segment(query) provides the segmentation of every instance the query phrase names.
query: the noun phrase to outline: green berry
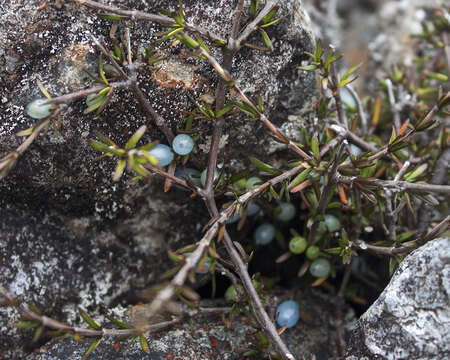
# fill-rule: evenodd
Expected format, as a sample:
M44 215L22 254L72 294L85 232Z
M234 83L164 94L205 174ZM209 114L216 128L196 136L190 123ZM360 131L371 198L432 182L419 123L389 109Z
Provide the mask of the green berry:
M246 184L247 180L244 178L243 178L239 179L239 180L235 182L235 184L239 189L244 190L246 189Z
M296 254L300 254L304 252L307 246L307 242L305 238L300 236L296 236L292 238L289 243L289 249L292 253Z
M250 177L246 182L246 189L249 190L250 190L258 186L263 181L260 178L256 177Z
M316 245L311 245L306 251L306 257L311 260L313 260L319 257L320 253L320 251L319 247L315 246Z
M225 299L229 302L236 302L238 297L238 295L236 289L232 284L231 286L229 286L225 293ZM242 291L243 289L242 285L239 285L239 287Z
M47 117L50 116L51 104L42 104L46 99L36 99L29 103L26 107L26 113L31 117L37 119L42 119Z

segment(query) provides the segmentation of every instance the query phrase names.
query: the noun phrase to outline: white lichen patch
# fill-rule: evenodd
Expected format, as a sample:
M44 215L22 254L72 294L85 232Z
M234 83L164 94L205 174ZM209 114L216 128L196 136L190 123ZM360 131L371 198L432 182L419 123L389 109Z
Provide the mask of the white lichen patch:
M202 151L206 153L209 153L210 148L211 144L211 136L207 136L206 138L205 136L205 142L201 144L198 145L198 148ZM223 134L219 142L219 149L223 149L227 144L228 142L229 134Z

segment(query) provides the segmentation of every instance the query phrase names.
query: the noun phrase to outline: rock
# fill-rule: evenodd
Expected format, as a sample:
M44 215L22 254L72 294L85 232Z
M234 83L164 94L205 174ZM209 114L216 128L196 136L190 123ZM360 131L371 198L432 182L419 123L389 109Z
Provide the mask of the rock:
M232 328L227 328L220 319L220 315L211 315L193 318L193 327L187 322L166 330L147 336L149 347L152 353L148 354L143 353L138 342L122 353L114 348L115 338L105 338L89 359L96 360L128 360L139 359L148 360L171 359L187 359L235 360L242 359L243 352L252 349L257 349L259 344L255 329L249 325L248 319L239 316L232 322ZM294 327L285 331L282 336L287 345L297 358L311 358L326 359L333 354L335 346L335 330L331 324L330 320L334 315L334 305L337 298L315 291L305 294L300 301L300 305L303 315L299 323ZM69 338L63 341L56 341L52 344L42 347L34 353L29 355L25 360L79 360L93 340L85 339L81 344ZM203 303L204 307L224 306L220 300L213 301L209 300ZM347 307L346 312L346 326L354 319L354 313ZM257 359L265 359L268 355L258 354ZM121 348L127 345L123 344Z
M450 240L446 238L440 238L429 242L406 257L399 266L387 287L376 301L361 317L358 321L356 329L352 335L346 354L346 360L369 359L406 359L410 360L443 359L450 358Z
M172 265L166 255L168 249L176 249L199 238L201 228L209 219L201 201L189 199L189 194L174 189L167 194L162 192L162 182L154 179L131 184L127 182L134 174L128 174L116 184L110 178L116 164L110 159L97 160L99 154L88 145L98 131L109 137L122 146L146 120L129 91L117 90L110 104L100 115L82 115L86 106L84 100L75 101L64 108L60 130L51 128L47 134L41 134L19 160L15 169L0 184L0 285L27 301L33 300L51 316L62 319L66 311L72 311L68 321L75 321L74 307L84 305L96 317L138 288L157 282L160 275ZM25 115L24 108L33 99L43 97L36 84L39 78L53 97L93 85L83 70L97 72L99 51L93 44L92 37L104 36L108 45L111 22L99 19L94 12L72 1L48 2L39 11L35 2L19 0L0 4L0 29L0 158L17 148L23 141L16 133L33 125L36 121ZM275 52L269 53L246 49L236 56L232 72L250 97L262 96L266 112L280 126L290 115L309 105L314 87L314 74L296 71L296 66L305 58L304 50L312 50L312 36L300 0L284 1L279 13L284 19L267 32L274 41ZM186 116L182 111L195 109L188 96L208 101L214 93L217 78L208 64L195 59L186 60L187 51L179 44L160 51L167 58L152 69L141 69L138 76L143 92L174 131L183 127ZM249 154L262 157L271 143L266 132L259 123L246 121L242 114L227 121L220 160L227 159L231 165L240 168L245 166ZM183 1L187 17L225 36L230 28L235 1L227 0L206 4L200 0ZM10 328L9 323L17 320L12 311L2 308L0 352L11 359L22 358L24 353L18 346L27 342L30 336L19 337L16 329ZM130 22L133 49L148 45L160 36L161 26L140 21ZM121 0L108 3L155 13L160 8L175 9L179 0L163 0L148 2ZM207 150L204 145L210 141L210 124L206 121L195 125L201 135L198 141L197 168L206 167ZM157 140L166 141L155 126L151 126L141 143ZM124 29L119 26L118 35Z

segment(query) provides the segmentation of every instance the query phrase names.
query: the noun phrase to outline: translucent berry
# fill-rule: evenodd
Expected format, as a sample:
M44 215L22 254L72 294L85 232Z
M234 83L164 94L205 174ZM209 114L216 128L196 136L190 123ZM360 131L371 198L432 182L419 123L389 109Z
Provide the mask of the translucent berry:
M149 152L150 154L156 158L161 166L165 166L169 165L172 161L174 157L174 155L170 148L167 145L159 144L152 148Z
M286 326L286 328L290 328L296 325L299 319L299 306L297 302L290 300L282 302L277 308L276 311L277 322L279 326Z
M339 220L336 216L332 215L324 215L325 223L326 226L329 232L335 232L340 230L341 226L341 224Z
M310 264L309 270L312 276L319 278L325 277L329 275L331 268L330 262L326 259L322 258L320 258L315 260Z
M186 155L190 153L193 149L194 145L194 141L193 140L189 135L185 134L179 134L173 139L172 146L174 152L180 155Z
M307 242L305 238L300 236L296 236L292 238L291 239L289 243L289 249L292 253L296 254L300 254L304 252L306 250L307 246Z
M256 177L250 177L246 182L246 189L249 190L250 190L258 186L262 181L260 178Z
M174 176L180 179L185 180L186 180L188 176L189 176L192 181L195 185L200 186L201 182L200 181L200 173L196 169L190 168L186 168L185 170L183 169L177 169L175 172Z
M37 119L42 119L47 117L51 114L50 110L51 108L51 104L47 104L43 105L42 103L48 99L36 99L29 103L26 107L26 113L31 117Z
M247 216L251 216L250 217L255 215L261 210L260 206L256 203L252 201L250 201L247 207Z
M207 168L204 170L203 170L200 177L201 185L204 187L206 183ZM214 175L214 181L216 181L219 174L217 170L215 170Z
M225 299L229 302L235 302L237 301L238 295L236 289L232 284L231 286L229 286L224 295ZM243 289L242 285L239 285L239 287L242 291Z
M316 245L310 245L306 251L306 257L311 260L313 260L319 257L320 253L320 251L319 247L315 246Z
M275 235L276 231L274 226L273 225L268 223L264 223L257 227L253 235L256 244L261 245L266 245L270 243L273 239Z
M209 258L206 258L201 265L197 270L196 272L199 274L207 274L211 265L211 258L207 257Z
M231 224L236 222L240 220L241 218L240 214L236 211L235 211L233 215L229 218L226 221L227 224Z
M294 205L290 203L286 202L280 202L278 206L275 210L275 218L281 221L287 222L291 220L295 217L296 213L296 209Z

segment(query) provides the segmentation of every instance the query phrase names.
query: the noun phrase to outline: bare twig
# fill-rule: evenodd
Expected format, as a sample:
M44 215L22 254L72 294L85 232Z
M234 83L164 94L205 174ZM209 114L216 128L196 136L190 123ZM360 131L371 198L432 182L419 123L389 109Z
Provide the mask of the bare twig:
M450 148L446 148L443 152L439 157L436 162L433 170L433 174L430 183L433 184L440 184L444 183L447 177L448 172L450 163ZM422 236L427 229L430 221L432 206L425 203L419 210L419 223L417 228L418 230L417 232L418 236Z
M95 9L104 11L108 13L117 15L128 18L132 20L144 20L158 23L165 26L170 26L176 23L171 17L163 15L147 13L142 11L136 10L126 10L104 4L95 1L87 0L73 0L76 2L87 7ZM216 34L211 31L197 26L191 23L186 22L184 26L185 30L190 32L194 32L200 34L209 38L214 41L225 43L225 40Z
M394 191L409 191L421 193L435 193L450 194L450 186L419 183L412 183L404 181L399 181L385 180L370 178L360 178L344 176L338 173L336 175L337 181L343 183L351 185L357 182L363 184L367 184L374 185L382 189L391 189Z
M394 120L394 124L396 132L398 133L401 127L400 111L399 110L398 105L396 102L394 94L393 85L390 79L389 78L385 80L388 92L388 98Z
M346 87L355 101L357 105L358 114L361 121L363 135L367 133L367 117L362 105L361 101L357 93L349 83Z

